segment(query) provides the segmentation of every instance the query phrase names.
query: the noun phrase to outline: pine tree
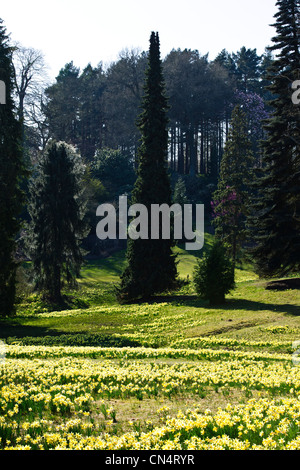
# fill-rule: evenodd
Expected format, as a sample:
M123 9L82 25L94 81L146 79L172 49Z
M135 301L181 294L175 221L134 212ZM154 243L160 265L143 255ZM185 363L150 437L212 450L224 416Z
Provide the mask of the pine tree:
M68 144L52 141L47 147L39 163L37 174L30 183L30 198L29 211L31 218L27 242L29 254L32 260L33 270L37 289L42 292L53 302L60 303L62 299L61 292L64 279L69 284L74 285L84 260L81 248L81 242L85 235L85 201L82 192L82 184L84 173L84 166L79 155Z
M247 117L240 104L233 109L231 125L221 163L220 173L217 191L213 194L214 223L216 230L216 236L226 245L234 263L235 262L242 244L246 237L246 231L245 222L249 209L249 191L254 160L251 141L249 137Z
M189 202L187 196L186 185L184 180L180 175L174 187L173 202L173 203L178 204L180 204L182 207Z
M194 270L194 283L197 294L204 299L209 300L211 305L221 304L225 302L225 295L235 288L234 268L234 264L227 255L224 247L219 240L216 239L208 254L205 253L203 257L199 260Z
M143 204L148 210L150 228L151 204L166 204L171 205L171 186L167 169L167 151L168 147L167 116L168 103L165 94L165 89L160 56L160 47L158 33L152 32L150 40L150 48L145 83L145 93L142 105L143 109L138 122L138 126L141 132L141 143L139 148L137 177L132 194L132 204ZM127 253L127 265L121 277L121 284L118 291L119 301L128 301L140 298L145 298L173 287L176 283L177 271L175 257L172 252L173 240L166 240L162 239L152 240L149 233L149 239L128 240Z
M300 108L292 103L292 83L300 78L300 0L277 0L278 11L275 16L276 20L275 24L277 35L273 38L270 50L275 53L275 57L269 70L270 84L268 88L273 97L270 103L272 110L271 116L266 122L265 128L267 136L263 143L263 172L258 176L256 184L257 196L253 205L254 210L248 222L254 233L255 247L251 251L257 266L257 270L260 275L269 277L285 275L291 272L299 270L300 264L300 141Z
M16 118L16 112L13 101L13 69L11 53L12 53L5 27L3 26L3 22L0 18L0 80L5 83L6 97L6 104L0 104L0 315L4 316L13 314L15 309L16 279L16 272L17 266L15 258L16 246L16 237L20 229L20 221L19 217L22 207L23 196L20 188L22 179L24 175L24 167L22 158L21 137L22 137L20 124Z

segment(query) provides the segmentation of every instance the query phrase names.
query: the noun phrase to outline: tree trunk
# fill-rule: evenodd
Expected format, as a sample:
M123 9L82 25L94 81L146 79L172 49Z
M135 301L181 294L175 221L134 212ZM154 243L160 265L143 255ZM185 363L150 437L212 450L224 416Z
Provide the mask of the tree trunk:
M57 264L54 268L54 276L51 296L51 300L55 302L56 303L60 303L62 299L61 292L61 267L58 265Z

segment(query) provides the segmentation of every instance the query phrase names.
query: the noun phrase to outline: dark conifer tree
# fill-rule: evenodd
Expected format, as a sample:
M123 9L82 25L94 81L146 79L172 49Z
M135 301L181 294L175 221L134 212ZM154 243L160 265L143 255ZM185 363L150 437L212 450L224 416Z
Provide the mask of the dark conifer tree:
M150 49L145 84L145 93L143 101L143 110L139 119L138 126L141 132L141 144L139 148L137 176L131 203L136 204L142 204L148 208L149 222L148 226L150 231L151 204L166 204L171 205L171 187L167 167L168 134L167 127L167 117L168 103L165 94L165 87L160 56L160 46L158 34L153 32L150 39ZM148 239L128 240L127 255L127 265L121 277L121 284L117 295L121 301L128 301L140 298L145 298L173 287L176 283L177 273L176 261L172 251L173 241L162 239L160 229L160 240L152 240L150 232Z
M270 84L268 88L271 92L273 97L271 101L272 113L265 126L267 136L263 143L263 158L264 168L257 181L257 197L252 216L248 221L253 230L255 241L255 247L252 253L256 262L258 272L264 276L281 276L293 271L298 271L300 266L300 116L300 106L292 103L292 86L293 82L300 79L300 0L277 0L278 11L275 16L276 20L275 24L277 35L273 38L270 50L276 54L269 70Z
M21 188L21 182L24 175L24 167L22 158L21 137L21 126L16 117L16 112L12 98L13 92L13 79L12 50L9 44L9 40L2 20L0 18L0 79L5 89L5 103L0 105L0 315L5 316L14 313L14 309L16 288L16 270L17 266L15 258L16 244L16 237L20 228L20 222L19 215L21 211L23 198Z
M250 140L247 116L242 107L238 105L233 109L231 125L221 163L220 175L217 190L213 196L214 201L213 205L215 219L214 224L216 228L216 234L228 248L228 252L231 256L234 263L238 257L242 244L246 237L245 219L249 212L249 190L252 177L252 171L254 160L252 149L252 145Z
M81 247L81 242L86 233L84 217L85 213L85 203L82 191L82 184L84 172L84 167L78 154L68 144L52 141L47 147L40 161L37 174L30 183L30 196L29 211L31 218L27 242L29 255L32 259L33 271L37 289L45 294L52 302L61 303L61 291L64 280L69 284L74 285L83 263L83 255Z

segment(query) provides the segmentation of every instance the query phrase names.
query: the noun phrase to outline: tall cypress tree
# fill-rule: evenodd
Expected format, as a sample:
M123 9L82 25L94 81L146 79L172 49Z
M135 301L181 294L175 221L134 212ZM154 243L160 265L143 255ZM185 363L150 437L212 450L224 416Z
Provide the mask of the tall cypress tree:
M271 101L272 113L265 126L267 136L263 143L263 173L258 177L256 186L257 194L249 224L253 228L255 246L252 252L259 273L264 276L280 276L294 271L298 271L300 266L300 118L300 107L292 103L292 83L300 78L300 0L278 0L275 26L277 34L272 40L273 44L269 49L276 54L269 70L270 85L268 88L273 97Z
M83 263L83 255L81 247L81 242L86 233L84 217L85 213L85 201L82 194L82 181L85 170L79 155L69 146L63 142L59 143L51 141L39 163L37 173L30 182L30 196L29 211L31 218L31 222L28 228L28 237L27 241L28 253L32 260L33 271L37 289L44 293L51 301L58 303L62 301L61 292L64 280L74 285Z
M16 244L16 237L20 228L20 222L19 215L21 211L23 197L20 187L21 181L24 175L24 168L22 159L21 136L21 128L20 124L16 118L16 112L13 101L13 79L12 50L9 44L9 40L2 20L0 18L0 80L5 83L6 95L6 104L0 104L0 315L5 316L14 313L14 309L16 286L16 270L17 266L15 258Z
M160 56L160 46L158 33L151 32L150 47L145 82L145 92L142 105L143 110L138 121L138 126L141 132L141 143L139 147L137 177L132 196L132 204L143 204L148 210L149 221L148 225L150 229L151 204L166 204L171 205L171 187L167 167L168 134L167 127L168 121L167 117L168 103L165 94L165 87ZM118 293L120 301L128 301L140 298L145 298L173 287L176 283L177 273L176 261L172 249L174 243L172 239L168 240L162 239L161 234L159 240L151 240L149 232L149 239L128 240L127 255L127 265L121 277L121 283Z

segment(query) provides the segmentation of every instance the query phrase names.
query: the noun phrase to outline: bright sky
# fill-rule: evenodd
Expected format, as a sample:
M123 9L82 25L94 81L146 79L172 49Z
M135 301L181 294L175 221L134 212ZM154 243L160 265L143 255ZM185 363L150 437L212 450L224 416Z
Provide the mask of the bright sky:
M12 40L20 42L24 46L41 50L49 67L49 74L52 80L64 65L72 60L74 64L82 69L90 62L94 67L101 61L105 65L117 59L121 50L135 48L148 51L151 31L158 31L160 39L162 58L174 48L196 49L202 54L208 53L211 60L224 48L231 52L236 52L243 46L252 49L256 48L259 54L263 53L266 46L270 45L276 29L270 26L274 21L274 15L277 11L276 0L185 0L181 1L171 0L50 0L15 0L2 2L0 15Z

